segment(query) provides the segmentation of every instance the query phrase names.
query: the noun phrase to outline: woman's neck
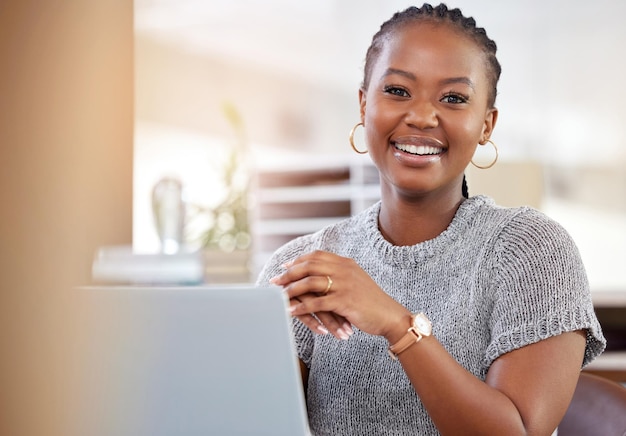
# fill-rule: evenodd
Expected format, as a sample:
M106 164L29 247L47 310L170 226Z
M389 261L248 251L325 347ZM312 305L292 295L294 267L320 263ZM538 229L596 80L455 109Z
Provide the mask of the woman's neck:
M448 228L460 205L465 199L459 191L448 195L435 194L409 198L382 192L382 201L379 217L379 228L384 238L391 243L398 246L405 246L414 245L436 237Z

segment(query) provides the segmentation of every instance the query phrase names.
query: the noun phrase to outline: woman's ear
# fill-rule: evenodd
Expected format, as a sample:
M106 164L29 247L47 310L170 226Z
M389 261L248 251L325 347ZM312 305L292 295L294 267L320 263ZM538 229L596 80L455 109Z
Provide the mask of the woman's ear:
M366 105L366 91L361 88L360 88L358 92L359 103L360 109L360 114L361 122L364 122Z
M483 130L481 135L481 139L480 143L484 145L491 136L496 124L498 116L498 109L494 107L487 111L483 127Z

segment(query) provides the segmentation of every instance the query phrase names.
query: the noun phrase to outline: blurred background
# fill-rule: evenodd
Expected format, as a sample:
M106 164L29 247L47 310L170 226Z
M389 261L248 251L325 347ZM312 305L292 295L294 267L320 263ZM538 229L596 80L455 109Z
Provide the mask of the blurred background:
M310 1L276 0L261 3L251 1L135 0L135 125L133 231L134 248L149 251L159 248L149 204L151 186L166 173L182 178L188 202L210 205L220 196L215 168L232 142L233 131L222 109L226 103L238 110L246 136L246 153L256 171L279 164L292 169L318 162L320 167L336 165L354 155L346 136L358 119L357 91L360 85L365 52L377 28L396 11L411 5L409 1L337 0ZM497 103L500 113L493 139L499 146L500 160L491 170L468 169L471 194L487 193L504 205L528 204L541 209L565 225L579 244L594 289L625 289L626 280L620 266L626 258L626 128L623 100L626 90L619 85L626 74L626 62L617 54L620 42L626 40L626 29L618 23L626 11L626 3L615 0L600 0L590 8L587 2L558 0L493 3L487 0L460 0L453 3L478 22L498 44L498 56L503 68Z
M358 118L357 95L366 47L382 22L409 2L389 0L276 0L257 2L246 0L110 0L106 2L75 0L3 0L0 4L0 258L0 435L70 435L72 394L80 369L75 358L89 339L85 332L90 315L82 311L77 286L91 283L92 256L102 246L132 245L139 252L153 253L160 246L151 209L151 189L163 176L181 179L185 201L197 215L186 236L195 242L220 219L206 213L225 199L224 168L235 149L250 177L251 241L240 240L243 251L254 251L251 270L257 269L268 249L290 236L351 213L376 200L375 179L366 157L355 156L346 137ZM626 257L625 94L626 62L621 55L626 29L622 24L626 3L616 0L534 0L496 3L486 0L460 0L450 4L475 17L497 43L503 71L497 104L501 112L493 140L499 145L500 159L494 169L468 172L471 194L488 193L505 205L532 204L562 223L575 238L587 267L596 306L610 319L624 320L626 280L622 265ZM261 253L254 232L264 234ZM320 215L317 204L332 205ZM284 223L296 223L302 227L287 229ZM288 170L307 175L298 180Z

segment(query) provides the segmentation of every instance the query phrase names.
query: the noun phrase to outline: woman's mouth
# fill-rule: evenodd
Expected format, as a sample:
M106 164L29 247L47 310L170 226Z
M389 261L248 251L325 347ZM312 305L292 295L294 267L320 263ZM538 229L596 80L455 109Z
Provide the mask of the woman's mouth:
M393 147L395 158L405 165L418 168L427 167L440 161L447 151L447 149L441 141L436 138L430 136L412 135L401 136L393 139L396 139L390 142Z
M410 154L422 156L429 155L436 155L440 154L445 150L441 147L438 147L426 145L417 145L409 144L395 143L394 146L399 150L406 152Z

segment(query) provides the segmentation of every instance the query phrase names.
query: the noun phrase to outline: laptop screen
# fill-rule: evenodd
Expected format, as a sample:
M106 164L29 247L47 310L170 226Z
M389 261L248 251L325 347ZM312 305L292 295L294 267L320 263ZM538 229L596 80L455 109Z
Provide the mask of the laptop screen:
M82 287L84 308L89 314L86 329L89 340L80 354L80 409L77 414L78 433L93 435L139 436L182 435L306 435L308 430L302 386L290 330L291 322L286 310L286 299L279 288L229 285L221 287L211 286L185 287Z

